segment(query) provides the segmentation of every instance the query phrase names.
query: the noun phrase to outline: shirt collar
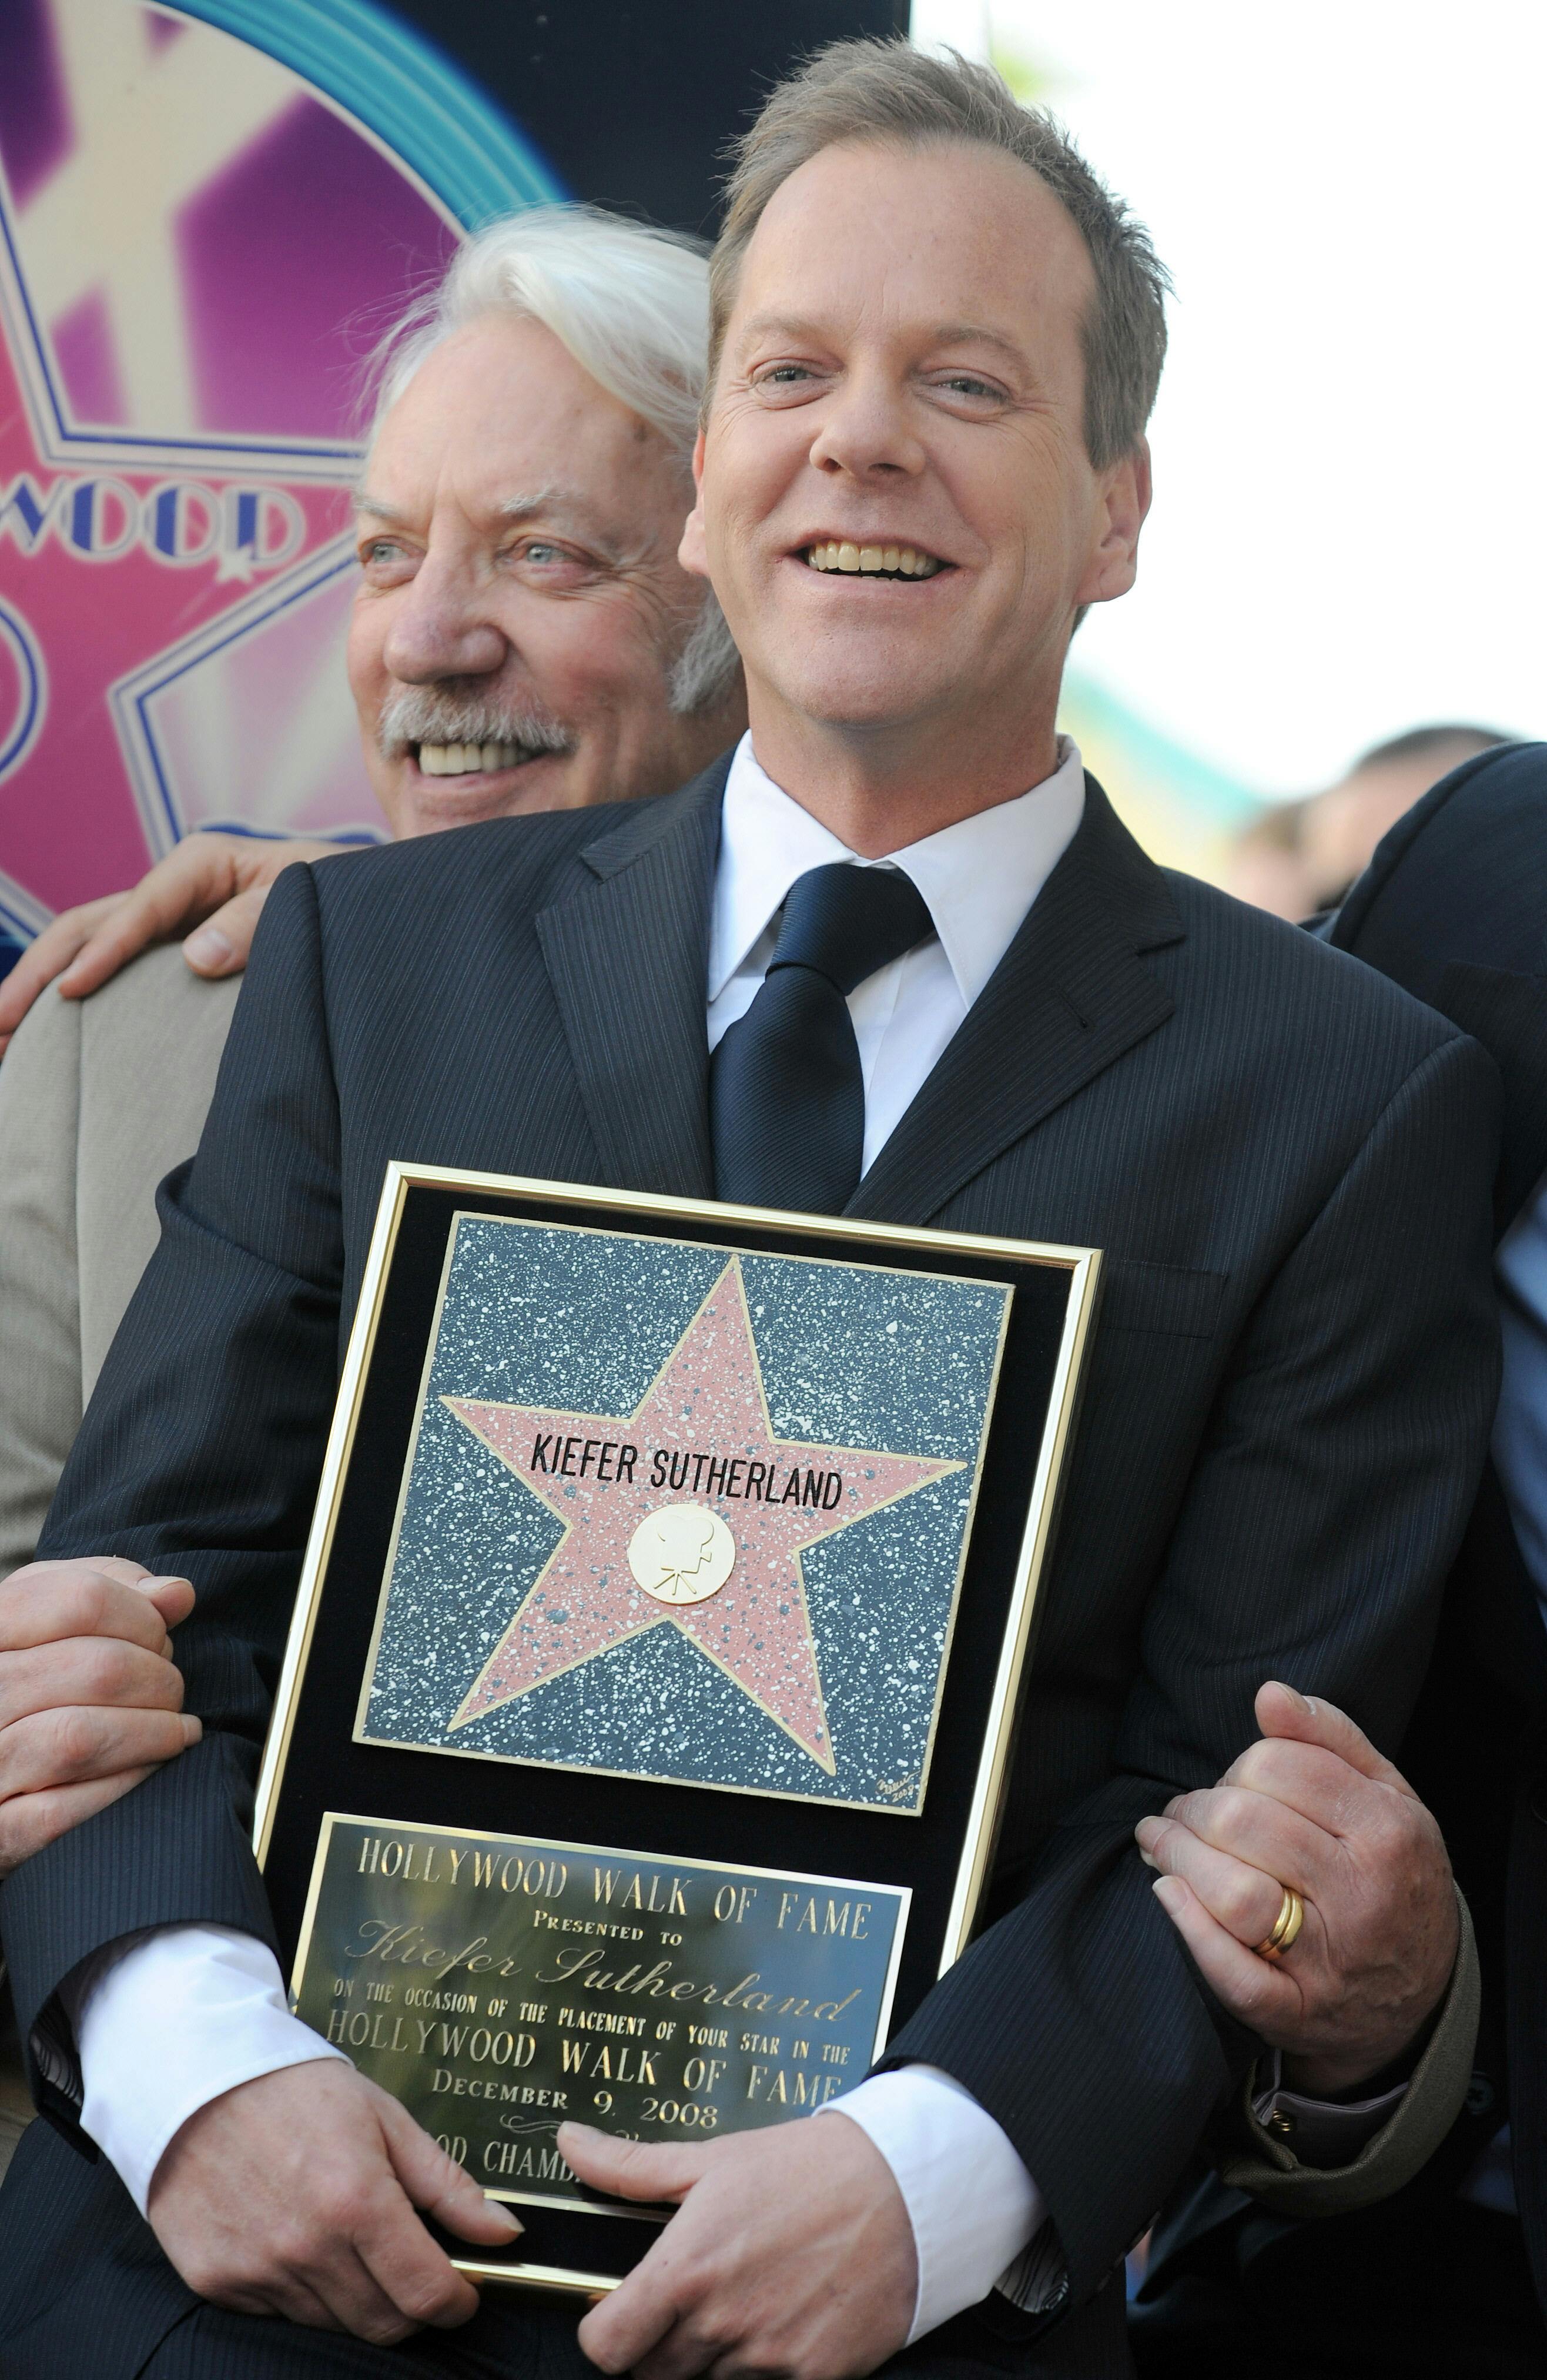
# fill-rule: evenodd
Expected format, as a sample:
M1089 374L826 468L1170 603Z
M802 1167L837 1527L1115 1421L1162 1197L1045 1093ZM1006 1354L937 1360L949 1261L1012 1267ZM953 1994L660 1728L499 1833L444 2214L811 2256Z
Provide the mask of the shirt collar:
M887 862L908 875L925 900L962 999L969 1007L979 996L1082 821L1084 796L1083 762L1071 738L1059 736L1055 772L1033 789L888 855ZM712 913L707 991L712 1002L751 954L799 877L816 866L856 859L856 855L768 778L756 760L747 734L733 755L723 795L722 832Z

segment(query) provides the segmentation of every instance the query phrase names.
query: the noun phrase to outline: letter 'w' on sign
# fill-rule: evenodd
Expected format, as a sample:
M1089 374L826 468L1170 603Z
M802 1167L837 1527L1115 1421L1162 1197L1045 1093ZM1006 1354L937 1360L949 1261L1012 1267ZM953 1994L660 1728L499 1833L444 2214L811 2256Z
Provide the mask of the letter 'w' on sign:
M773 1434L739 1262L731 1258L633 1415L610 1416L545 1410L447 1395L442 1402L511 1468L563 1524L564 1533L457 1712L453 1725L466 1728L502 1706L655 1625L671 1623L830 1775L835 1766L800 1560L801 1551L962 1466L960 1462L780 1440ZM719 1494L652 1488L647 1462L635 1478L550 1478L533 1452L544 1435L630 1439L647 1449L705 1452L719 1468ZM731 1464L742 1474L748 1457L782 1475L795 1466L840 1485L795 1503L724 1493Z

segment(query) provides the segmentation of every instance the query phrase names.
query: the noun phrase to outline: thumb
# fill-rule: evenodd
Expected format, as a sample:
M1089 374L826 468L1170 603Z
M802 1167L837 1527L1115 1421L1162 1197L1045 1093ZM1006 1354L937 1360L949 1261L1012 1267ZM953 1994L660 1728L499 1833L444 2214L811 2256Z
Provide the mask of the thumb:
M395 2175L410 2203L459 2238L492 2246L507 2246L525 2227L501 2202L486 2197L478 2183L420 2127L397 2100L372 2087L388 2155Z
M633 2142L571 2120L559 2127L558 2142L562 2155L579 2178L592 2187L616 2196L658 2203L680 2203L703 2174L708 2152L704 2147Z
M132 1582L158 1612L169 1631L185 1621L193 1610L197 1599L196 1592L189 1581L180 1577L154 1577Z
M213 913L183 944L184 956L192 971L212 980L242 972L248 964L256 928L269 889L267 885L256 885L236 895Z
M1396 1768L1378 1752L1357 1724L1335 1706L1323 1698L1308 1698L1283 1682L1265 1682L1255 1698L1255 1715L1265 1737L1311 1743L1334 1754L1363 1775L1409 1794L1411 1791Z

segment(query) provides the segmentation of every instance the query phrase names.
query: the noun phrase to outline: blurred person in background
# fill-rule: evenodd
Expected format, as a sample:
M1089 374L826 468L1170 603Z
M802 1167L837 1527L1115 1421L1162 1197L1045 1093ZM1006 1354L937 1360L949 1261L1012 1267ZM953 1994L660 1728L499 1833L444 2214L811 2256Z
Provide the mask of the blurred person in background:
M1442 723L1416 728L1370 748L1340 781L1314 796L1271 807L1237 838L1222 873L1224 889L1293 923L1337 906L1388 831L1439 781L1467 759L1509 740L1496 730L1462 723Z
M739 662L714 599L677 562L707 334L707 261L686 244L589 210L538 209L480 231L391 341L358 512L360 581L347 653L367 768L395 840L494 818L669 792L736 736L745 717ZM337 844L190 836L134 891L55 920L5 986L10 1028L35 1000L0 1070L0 1575L28 1561L102 1362L158 1235L155 1184L197 1147L255 925L270 885L287 865L339 852ZM75 1713L89 1739L67 1752L60 1734L0 1703L0 1876L185 1742L165 1629L186 1616L187 1590L157 1587L151 1609L121 1581L102 1609L79 1602L49 1620L36 1589L0 1599L0 1654L53 1640L49 1703ZM0 1981L0 2171L30 2111ZM217 909L214 952L144 948ZM131 1712L122 1701L148 1663L159 1707ZM66 999L35 995L87 943ZM115 1688L103 1672L103 1636L124 1675Z

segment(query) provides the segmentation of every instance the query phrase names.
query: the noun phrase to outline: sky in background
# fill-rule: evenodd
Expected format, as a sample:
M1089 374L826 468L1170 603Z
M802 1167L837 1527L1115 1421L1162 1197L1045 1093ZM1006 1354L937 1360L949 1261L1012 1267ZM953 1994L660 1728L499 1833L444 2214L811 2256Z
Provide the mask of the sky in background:
M1239 795L1300 795L1330 782L1368 744L1438 717L1476 719L1518 735L1547 735L1541 424L1547 379L1541 95L1547 84L1547 8L1542 0L1475 0L1464 11L1421 0L1302 0L1293 11L1217 0L914 0L913 37L994 55L1024 99L1053 107L1101 174L1145 219L1176 282L1169 359L1152 430L1156 491L1133 593L1090 614L1074 649L1071 702L1159 753L1178 783L1195 771L1199 801L1223 820Z

